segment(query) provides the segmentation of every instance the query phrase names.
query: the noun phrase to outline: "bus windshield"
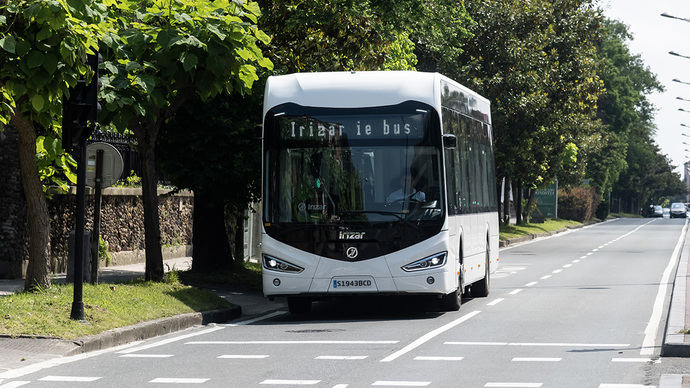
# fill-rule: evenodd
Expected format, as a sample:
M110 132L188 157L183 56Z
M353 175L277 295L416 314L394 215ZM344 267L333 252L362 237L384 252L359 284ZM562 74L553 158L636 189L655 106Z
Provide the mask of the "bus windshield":
M443 215L441 192L441 152L439 144L434 144L426 128L428 111L413 111L409 113L338 115L278 115L272 122L273 135L266 134L267 149L265 155L266 169L265 221L269 223L347 224L358 223L438 221Z

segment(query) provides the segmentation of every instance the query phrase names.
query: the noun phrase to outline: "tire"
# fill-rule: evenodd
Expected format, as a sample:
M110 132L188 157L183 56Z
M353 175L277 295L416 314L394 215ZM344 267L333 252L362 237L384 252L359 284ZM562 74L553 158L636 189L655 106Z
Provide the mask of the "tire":
M487 245L485 268L485 277L481 280L472 284L470 288L470 293L471 297L488 297L490 290L490 258L488 246Z
M307 298L299 297L287 297L289 313L294 314L308 314L311 310L312 303L311 299Z

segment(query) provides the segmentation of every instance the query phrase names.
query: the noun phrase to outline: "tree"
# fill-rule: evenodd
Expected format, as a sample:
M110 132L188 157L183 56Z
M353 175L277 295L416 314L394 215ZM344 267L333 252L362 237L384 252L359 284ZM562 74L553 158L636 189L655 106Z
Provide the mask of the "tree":
M68 91L68 87L76 85L77 80L83 77L90 79L91 75L85 57L97 50L97 38L104 30L105 6L85 0L55 0L39 1L17 0L0 4L0 124L14 126L18 132L21 176L24 193L27 203L27 223L29 239L29 262L25 282L26 290L49 287L50 279L48 271L50 256L50 222L36 154L45 178L54 177L54 171L49 170L54 162L59 168L69 171L70 160L65 156L58 139L60 130L56 123L61 115L61 102Z
M142 166L142 186L144 210L146 264L145 279L150 280L162 280L163 270L157 202L156 145L160 131L166 121L170 120L184 104L193 98L207 100L223 92L247 93L257 79L257 68L272 68L272 62L264 57L258 45L269 43L269 37L255 26L260 13L257 3L222 0L173 0L164 2L151 0L108 0L109 4L115 9L115 23L122 39L105 37L103 43L108 49L105 54L102 98L106 104L105 119L121 130L128 129L133 130L137 139Z

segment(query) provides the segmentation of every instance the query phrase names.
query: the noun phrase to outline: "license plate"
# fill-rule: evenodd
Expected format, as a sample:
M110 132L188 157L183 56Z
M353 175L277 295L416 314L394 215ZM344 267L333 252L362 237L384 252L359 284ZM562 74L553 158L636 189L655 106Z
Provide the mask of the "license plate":
M333 278L330 285L330 291L334 292L347 291L369 291L367 290L376 291L377 289L375 283L372 277L345 277L341 278L340 277L336 278Z

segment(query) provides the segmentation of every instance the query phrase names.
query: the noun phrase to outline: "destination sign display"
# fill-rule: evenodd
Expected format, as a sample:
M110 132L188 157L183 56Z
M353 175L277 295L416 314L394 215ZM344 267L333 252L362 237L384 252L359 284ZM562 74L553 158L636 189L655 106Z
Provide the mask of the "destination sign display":
M337 142L358 139L422 139L424 135L424 125L426 121L426 113L419 112L414 114L406 115L379 115L335 116L278 116L280 136L280 140L305 140L310 141Z

